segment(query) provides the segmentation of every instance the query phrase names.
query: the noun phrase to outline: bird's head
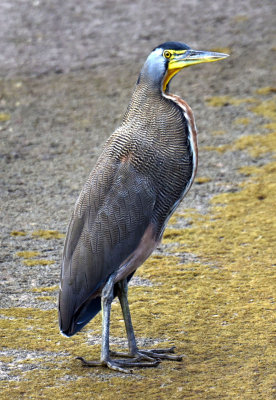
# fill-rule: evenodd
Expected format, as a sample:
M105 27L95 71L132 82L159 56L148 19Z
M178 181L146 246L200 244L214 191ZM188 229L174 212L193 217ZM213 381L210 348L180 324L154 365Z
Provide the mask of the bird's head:
M218 61L229 56L226 54L214 52L193 50L185 44L178 42L166 42L155 48L148 57L142 69L138 82L139 83L140 78L145 78L148 82L158 86L164 92L168 89L168 85L172 78L181 70L185 67L196 64Z

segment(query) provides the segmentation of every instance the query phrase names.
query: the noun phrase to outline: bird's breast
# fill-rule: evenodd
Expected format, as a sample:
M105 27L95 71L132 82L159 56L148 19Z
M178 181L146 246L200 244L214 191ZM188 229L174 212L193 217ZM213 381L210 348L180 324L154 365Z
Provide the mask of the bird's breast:
M195 176L198 164L198 152L197 135L197 131L194 116L192 110L188 104L182 99L178 96L173 94L164 94L165 98L166 98L172 101L181 109L182 113L187 125L187 137L190 143L193 160L194 174L193 178Z

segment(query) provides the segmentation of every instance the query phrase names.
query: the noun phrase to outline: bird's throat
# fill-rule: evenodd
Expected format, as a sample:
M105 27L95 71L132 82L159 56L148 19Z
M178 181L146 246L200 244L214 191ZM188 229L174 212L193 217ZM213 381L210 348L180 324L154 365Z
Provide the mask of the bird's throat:
M168 85L171 80L182 68L175 68L173 69L168 69L164 77L162 84L162 88L163 92L166 92L168 88Z

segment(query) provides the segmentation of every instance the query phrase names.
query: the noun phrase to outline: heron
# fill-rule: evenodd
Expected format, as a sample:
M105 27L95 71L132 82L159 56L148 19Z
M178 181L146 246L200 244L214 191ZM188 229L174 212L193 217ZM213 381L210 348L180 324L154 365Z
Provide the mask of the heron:
M99 360L91 361L78 357L85 366L104 366L116 371L128 373L133 372L132 367L155 367L164 359L179 361L183 358L174 353L174 347L162 349L139 349L134 333L128 301L128 284L134 273L160 244L164 230L170 217L191 187L196 174L198 161L197 131L192 110L186 102L178 96L169 92L169 85L173 77L185 67L201 63L213 62L226 58L227 54L215 52L194 50L182 42L166 42L154 48L147 58L141 70L129 104L120 125L108 139L76 202L68 228L62 257L60 290L59 295L59 323L61 333L69 337L80 331L98 312L102 310L102 334L101 355ZM128 352L111 352L109 340L111 307L113 299L118 296L121 307L128 341Z

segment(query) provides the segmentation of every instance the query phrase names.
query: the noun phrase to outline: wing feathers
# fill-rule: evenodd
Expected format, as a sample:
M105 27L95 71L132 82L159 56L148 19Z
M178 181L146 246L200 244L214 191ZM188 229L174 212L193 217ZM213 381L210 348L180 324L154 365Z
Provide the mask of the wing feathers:
M62 331L67 331L72 323L74 314L81 306L107 279L137 247L150 221L155 202L156 196L149 179L138 173L130 163L113 163L109 160L103 167L103 171L94 170L90 176L79 197L69 226L65 245L62 269L60 300L60 322Z

